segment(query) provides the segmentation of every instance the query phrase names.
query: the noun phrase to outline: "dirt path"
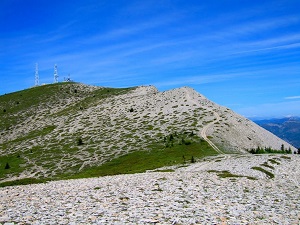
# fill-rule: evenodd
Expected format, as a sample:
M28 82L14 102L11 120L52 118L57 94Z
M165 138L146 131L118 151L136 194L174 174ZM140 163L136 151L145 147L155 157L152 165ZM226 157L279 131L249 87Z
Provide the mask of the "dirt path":
M206 134L208 129L213 125L219 121L220 119L220 117L218 113L214 112L213 112L216 118L216 119L205 126L203 128L201 131L200 135L204 138L203 139L207 141L212 148L220 154L224 154L212 141L208 138Z
M213 125L218 122L219 122L221 118L217 112L214 112L210 110L214 115L216 119L205 126L203 128L200 133L201 137L206 141L207 141L212 148L220 154L224 154L211 140L210 141L206 134L208 129ZM192 99L187 90L186 91L186 96L188 101L192 102L197 105L199 105L200 104L196 101Z

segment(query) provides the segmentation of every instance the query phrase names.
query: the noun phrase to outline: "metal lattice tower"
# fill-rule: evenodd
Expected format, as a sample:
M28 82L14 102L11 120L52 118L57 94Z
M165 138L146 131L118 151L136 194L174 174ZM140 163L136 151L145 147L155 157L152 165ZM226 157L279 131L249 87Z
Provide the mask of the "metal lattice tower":
M55 63L54 68L54 83L58 83L58 77L57 66Z
M39 80L38 67L38 63L36 63L35 66L35 86L39 86Z

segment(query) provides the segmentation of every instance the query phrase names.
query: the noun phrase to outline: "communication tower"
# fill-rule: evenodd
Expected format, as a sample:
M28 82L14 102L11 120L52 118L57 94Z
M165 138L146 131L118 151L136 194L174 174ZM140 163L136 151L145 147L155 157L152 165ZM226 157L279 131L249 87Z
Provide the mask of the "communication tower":
M58 83L58 77L57 66L55 63L54 68L54 83Z
M36 63L35 66L35 86L39 86L39 80L38 67L38 63Z
M67 79L65 76L64 78L64 82L73 82L71 79L71 78L69 73Z

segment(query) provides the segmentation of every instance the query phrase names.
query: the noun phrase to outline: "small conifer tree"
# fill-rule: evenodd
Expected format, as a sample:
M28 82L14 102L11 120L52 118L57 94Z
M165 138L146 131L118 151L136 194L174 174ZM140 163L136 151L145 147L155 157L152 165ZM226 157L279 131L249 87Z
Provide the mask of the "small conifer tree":
M8 162L7 162L5 166L5 169L10 169L10 166Z
M285 149L284 148L284 144L282 144L281 147L281 151L285 152L284 151Z
M78 146L83 145L83 141L82 138L79 137L77 140L77 144Z
M191 158L191 163L195 163L196 162L193 156Z

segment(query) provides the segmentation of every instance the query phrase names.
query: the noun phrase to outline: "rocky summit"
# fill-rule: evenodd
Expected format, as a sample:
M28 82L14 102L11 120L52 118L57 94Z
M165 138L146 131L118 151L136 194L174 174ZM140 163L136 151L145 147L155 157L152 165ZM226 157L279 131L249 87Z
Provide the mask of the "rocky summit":
M91 86L77 83L59 83L51 85L40 86L18 92L0 96L0 168L2 172L0 176L1 182L30 178L48 179L55 178L67 178L91 168L100 166L126 155L139 151L152 153L156 151L172 151L172 148L177 149L178 157L171 161L176 164L184 158L190 157L201 158L200 154L194 152L188 155L193 150L204 149L203 144L207 142L211 155L229 153L248 154L249 150L254 148L289 149L294 152L296 148L247 119L226 108L211 101L191 88L186 87L160 92L153 86L142 86L131 88L108 88ZM179 153L185 148L186 153ZM208 154L208 150L202 150ZM4 169L7 165L10 169Z
M213 102L191 88L186 87L160 92L153 86L144 86L129 88L112 88L98 87L75 83L57 83L59 84L41 86L10 94L0 96L0 187L0 225L25 224L229 224L299 224L300 220L299 196L300 158L295 154L250 154L253 150L286 153L293 153L296 148L247 119L227 108Z

